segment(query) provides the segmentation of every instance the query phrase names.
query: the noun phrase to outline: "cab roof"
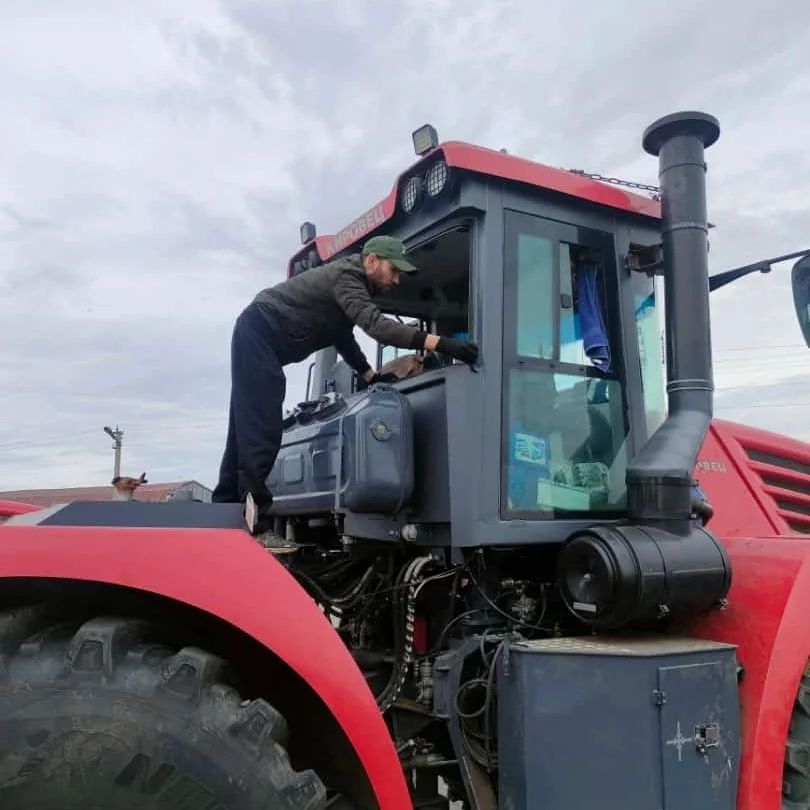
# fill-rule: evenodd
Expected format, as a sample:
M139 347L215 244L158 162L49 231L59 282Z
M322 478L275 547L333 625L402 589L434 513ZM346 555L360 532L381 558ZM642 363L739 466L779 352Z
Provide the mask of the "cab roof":
M629 213L660 219L661 207L658 201L576 173L498 151L458 141L449 141L438 145L400 175L387 196L336 234L317 236L294 254L289 264L289 275L293 275L294 265L315 251L320 262L326 261L362 240L393 217L397 210L397 203L402 182L412 175L415 168L442 157L448 167L525 184L555 192Z

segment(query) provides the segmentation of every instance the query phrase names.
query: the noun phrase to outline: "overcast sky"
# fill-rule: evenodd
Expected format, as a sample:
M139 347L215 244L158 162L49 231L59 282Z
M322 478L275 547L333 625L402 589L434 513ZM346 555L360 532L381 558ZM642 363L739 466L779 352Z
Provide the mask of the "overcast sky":
M466 140L556 165L657 182L657 163L639 147L643 128L661 115L687 108L709 111L721 120L722 139L708 152L712 272L810 245L810 3L793 0L773 4L748 0L590 1L406 0L190 0L166 2L4 0L0 5L0 477L0 489L106 484L112 471L112 449L102 426L119 424L125 431L123 472L162 481L192 478L213 486L224 440L229 383L228 349L233 319L259 289L282 279L303 219L315 221L321 233L334 232L388 193L395 176L413 160L410 132L430 120L444 139ZM810 440L810 358L794 320L787 265L766 276L753 277L712 295L718 415ZM303 396L302 367L289 373L290 403Z

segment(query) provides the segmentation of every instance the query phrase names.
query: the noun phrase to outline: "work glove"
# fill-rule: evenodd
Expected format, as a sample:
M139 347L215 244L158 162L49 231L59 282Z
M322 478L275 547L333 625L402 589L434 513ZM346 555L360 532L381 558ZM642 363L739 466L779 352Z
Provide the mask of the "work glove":
M435 351L448 355L453 358L471 365L476 363L478 359L478 349L477 345L471 342L462 341L447 337L440 337Z

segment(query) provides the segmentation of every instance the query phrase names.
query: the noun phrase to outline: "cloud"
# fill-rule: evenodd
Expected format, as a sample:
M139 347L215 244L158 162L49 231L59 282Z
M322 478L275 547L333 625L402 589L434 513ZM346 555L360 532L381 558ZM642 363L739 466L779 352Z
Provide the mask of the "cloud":
M258 290L282 279L302 220L316 221L320 232L334 232L388 193L395 178L413 160L409 132L430 120L444 138L467 140L550 163L655 182L657 164L640 150L641 131L658 116L682 108L702 108L720 117L724 135L708 155L713 272L808 245L810 184L810 82L804 69L810 38L810 12L797 0L766 8L724 0L708 5L691 0L668 4L544 3L406 0L397 4L320 0L99 3L78 0L69 7L39 2L6 2L0 11L0 155L0 385L0 488L102 483L108 480L113 456L102 425L118 422L125 430L124 467L165 479L194 478L213 485L224 437L228 392L228 347L233 319ZM805 436L810 390L785 267L712 294L719 415ZM289 369L288 404L303 398L307 363Z

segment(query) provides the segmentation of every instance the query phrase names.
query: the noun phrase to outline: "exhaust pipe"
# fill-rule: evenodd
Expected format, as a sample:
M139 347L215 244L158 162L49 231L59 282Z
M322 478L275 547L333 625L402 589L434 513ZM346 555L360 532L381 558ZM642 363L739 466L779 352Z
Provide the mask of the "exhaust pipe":
M665 275L669 416L640 451L627 470L629 521L612 526L598 525L570 536L558 555L557 576L561 594L568 609L583 622L599 629L616 629L630 624L653 625L663 620L696 615L722 605L731 583L731 564L721 543L692 516L693 469L712 416L713 390L709 318L708 256L704 150L718 139L720 129L716 119L703 113L689 112L667 116L652 124L643 135L644 150L659 157L659 173L662 192L662 233Z
M714 117L700 112L682 112L661 118L646 129L642 145L648 153L659 157L659 174L662 193L662 234L665 275L668 418L648 441L629 466L627 473L629 515L636 520L690 520L694 465L713 413L713 382L709 312L708 253L704 150L719 138L719 123Z

